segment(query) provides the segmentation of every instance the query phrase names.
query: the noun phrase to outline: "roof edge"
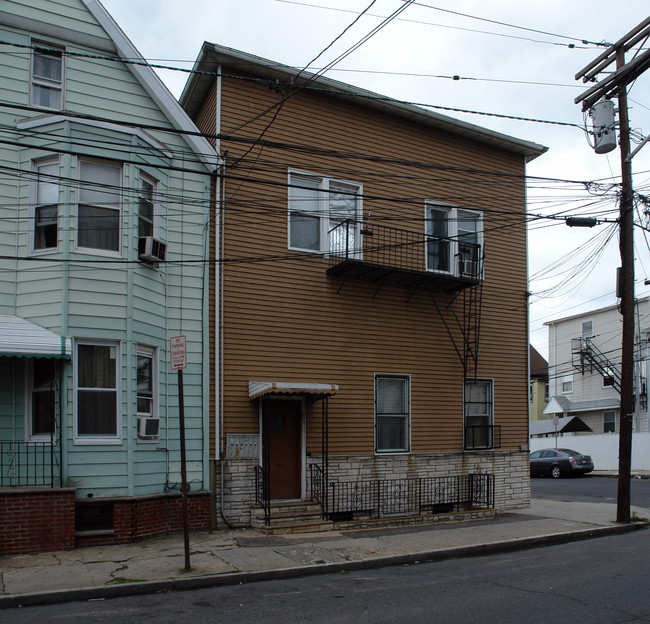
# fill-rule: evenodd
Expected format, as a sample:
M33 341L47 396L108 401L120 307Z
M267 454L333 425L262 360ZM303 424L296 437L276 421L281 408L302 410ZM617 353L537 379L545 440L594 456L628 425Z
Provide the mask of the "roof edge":
M204 42L179 100L190 116L194 114L214 77L199 73L215 71L218 66L224 64L246 64L250 66L250 71L271 79L293 79L298 73L312 84L333 92L332 96L346 99L354 98L357 103L404 117L477 140L523 156L527 163L548 151L547 147L497 132L407 103L355 86L308 72L254 55L209 42Z

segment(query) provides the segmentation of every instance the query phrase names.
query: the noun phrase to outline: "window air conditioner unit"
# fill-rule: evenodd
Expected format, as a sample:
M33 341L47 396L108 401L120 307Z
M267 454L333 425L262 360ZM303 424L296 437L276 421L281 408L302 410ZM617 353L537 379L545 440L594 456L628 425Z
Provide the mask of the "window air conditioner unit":
M159 436L160 420L159 418L143 417L138 417L138 438L150 438Z
M138 250L139 259L148 262L164 262L166 257L166 244L155 238L150 236L145 237L139 237Z
M478 278L478 265L476 261L469 260L463 259L459 259L459 272L461 276L465 277Z

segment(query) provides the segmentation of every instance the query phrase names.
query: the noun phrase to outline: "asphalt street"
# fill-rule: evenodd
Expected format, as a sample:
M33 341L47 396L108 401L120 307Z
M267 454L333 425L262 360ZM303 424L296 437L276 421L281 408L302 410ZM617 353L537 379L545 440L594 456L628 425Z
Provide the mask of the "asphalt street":
M528 622L539 624L576 621L603 624L650 621L650 602L648 595L647 561L650 557L650 531L638 531L630 534L505 554L359 571L321 576L269 581L197 590L15 609L3 613L3 621L9 624L31 624L38 621L71 624L143 622L166 624L281 622L360 624L442 622L446 624Z
M535 499L546 499L602 503L616 503L618 481L617 477L609 477L587 475L580 477L555 479L549 478L531 478L531 496ZM648 509L650 509L650 479L632 479L630 487L631 504Z

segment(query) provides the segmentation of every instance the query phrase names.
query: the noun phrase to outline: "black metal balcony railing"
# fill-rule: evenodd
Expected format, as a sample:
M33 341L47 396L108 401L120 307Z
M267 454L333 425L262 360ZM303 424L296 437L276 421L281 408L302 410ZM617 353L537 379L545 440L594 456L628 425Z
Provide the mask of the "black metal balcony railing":
M330 259L328 274L336 276L350 276L363 279L388 281L392 283L410 285L417 283L437 282L445 286L457 288L479 283L482 276L482 261L481 246L470 242L432 236L422 233L369 222L362 225L347 219L330 230Z
M475 450L501 448L501 425L465 425L464 444L464 450Z
M59 455L58 447L49 443L0 442L0 487L17 487L38 486L53 487L60 486L61 478Z
M312 464L310 468L310 490L311 498L319 503L323 509L323 517L335 521L430 513L449 513L477 508L494 508L494 479L492 475L482 474L457 475L453 476L393 479L346 482L329 482L327 493L324 489L323 473L320 467Z

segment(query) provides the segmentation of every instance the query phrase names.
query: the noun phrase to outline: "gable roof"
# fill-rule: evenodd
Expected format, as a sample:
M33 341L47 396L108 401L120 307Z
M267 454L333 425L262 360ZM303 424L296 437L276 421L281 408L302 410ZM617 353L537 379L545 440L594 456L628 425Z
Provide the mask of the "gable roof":
M198 129L152 68L146 62L133 44L104 7L98 0L81 0L106 32L113 42L120 58L132 60L143 64L127 63L126 66L155 102L176 130L193 133L200 134ZM220 160L218 155L210 143L203 137L185 133L184 139L199 159L209 171L213 171L219 164Z
M548 363L535 348L533 345L529 345L529 354L530 376L531 379L546 379L548 376Z
M357 106L365 106L465 137L523 156L527 162L546 152L548 148L532 142L522 140L443 115L412 104L405 103L355 86L300 70L250 54L205 41L179 100L190 116L194 116L206 96L220 65L236 66L246 72L273 81L289 82L299 74L313 87L330 92L330 96L354 102Z

